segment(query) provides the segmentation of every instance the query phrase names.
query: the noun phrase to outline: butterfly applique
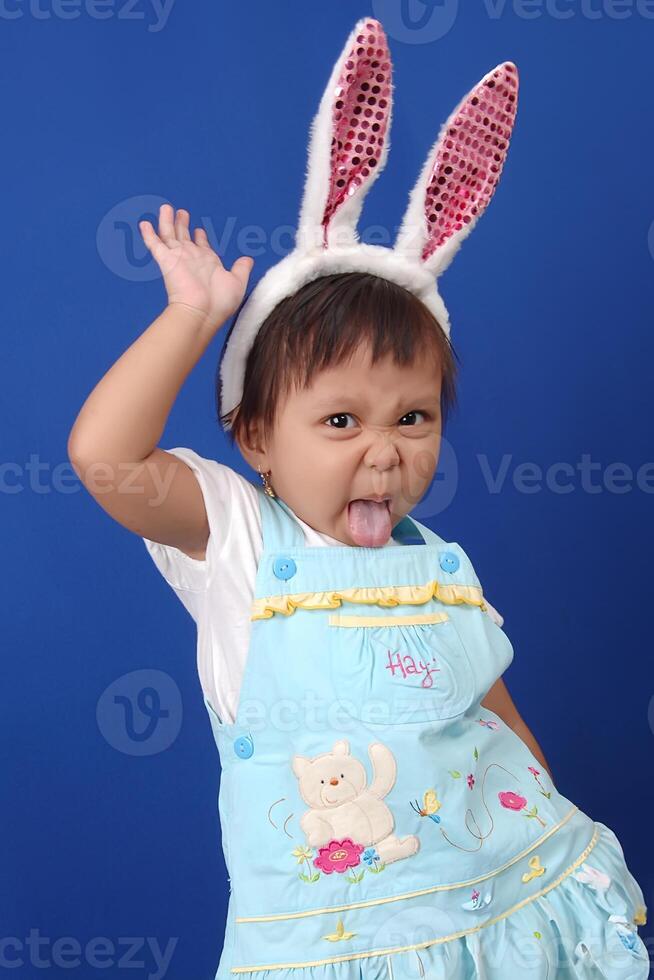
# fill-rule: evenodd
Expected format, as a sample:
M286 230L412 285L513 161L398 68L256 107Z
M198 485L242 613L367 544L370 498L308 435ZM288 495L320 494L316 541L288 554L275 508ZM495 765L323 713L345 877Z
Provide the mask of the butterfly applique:
M431 818L434 822L438 823L442 820L436 813L441 807L441 803L438 801L435 789L431 788L424 793L422 808L419 804L418 799L410 803L413 810L422 817L427 816Z

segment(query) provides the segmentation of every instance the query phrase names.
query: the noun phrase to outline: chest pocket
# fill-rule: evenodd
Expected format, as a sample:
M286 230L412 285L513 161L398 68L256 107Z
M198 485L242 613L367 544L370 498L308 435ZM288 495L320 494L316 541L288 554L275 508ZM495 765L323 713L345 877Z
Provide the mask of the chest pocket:
M451 719L465 712L475 698L475 683L471 663L461 638L447 610L427 613L402 615L363 615L331 614L328 619L329 659L334 693L345 712L364 722L398 725Z

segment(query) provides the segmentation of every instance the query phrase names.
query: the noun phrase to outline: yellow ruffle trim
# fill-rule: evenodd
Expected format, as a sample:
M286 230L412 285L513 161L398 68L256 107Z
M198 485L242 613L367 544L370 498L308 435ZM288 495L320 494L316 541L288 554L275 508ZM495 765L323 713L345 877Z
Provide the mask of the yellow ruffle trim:
M347 602L377 605L383 607L395 607L401 605L415 605L424 604L433 598L447 604L457 604L466 603L486 610L481 586L445 585L435 580L423 586L356 587L342 590L271 596L255 599L251 607L251 620L271 618L276 612L289 616L298 608L309 609L335 609Z

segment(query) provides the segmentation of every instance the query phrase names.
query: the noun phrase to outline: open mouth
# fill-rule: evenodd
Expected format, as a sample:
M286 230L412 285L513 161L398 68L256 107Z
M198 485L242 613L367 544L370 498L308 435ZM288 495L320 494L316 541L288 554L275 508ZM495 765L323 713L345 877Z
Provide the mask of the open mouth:
M370 498L355 498L349 501L347 507L348 518L351 515L353 508L366 508L369 515L377 514L377 519L380 519L383 514L385 520L387 514L389 518L393 518L391 508L392 498L388 497L380 501Z

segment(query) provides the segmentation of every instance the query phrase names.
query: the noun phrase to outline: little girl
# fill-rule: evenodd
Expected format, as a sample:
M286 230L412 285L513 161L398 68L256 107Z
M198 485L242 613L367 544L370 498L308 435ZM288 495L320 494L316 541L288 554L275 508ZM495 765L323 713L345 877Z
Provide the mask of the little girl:
M647 920L643 893L628 869L617 836L558 792L540 749L500 679L515 653L464 549L408 515L435 476L444 424L455 399L455 366L446 309L433 283L488 203L499 178L515 113L516 69L508 62L483 78L444 125L413 192L394 250L359 243L354 230L364 194L385 161L390 113L390 60L380 23L367 17L356 25L333 72L314 124L297 249L264 276L241 307L253 263L241 256L228 272L200 228L190 237L189 212L161 206L158 231L141 221L143 240L162 270L168 306L93 389L72 430L68 451L79 475L106 511L144 539L148 552L197 623L199 680L221 760L219 811L231 889L218 980L245 974L253 980L388 980L425 977L451 980L576 977L639 980L648 976L649 956L636 928ZM221 420L244 458L261 475L261 486L187 448L157 448L170 411L185 379L220 328L238 310L223 347L218 394ZM92 482L90 465L100 459L113 478ZM113 479L127 466L126 485Z

